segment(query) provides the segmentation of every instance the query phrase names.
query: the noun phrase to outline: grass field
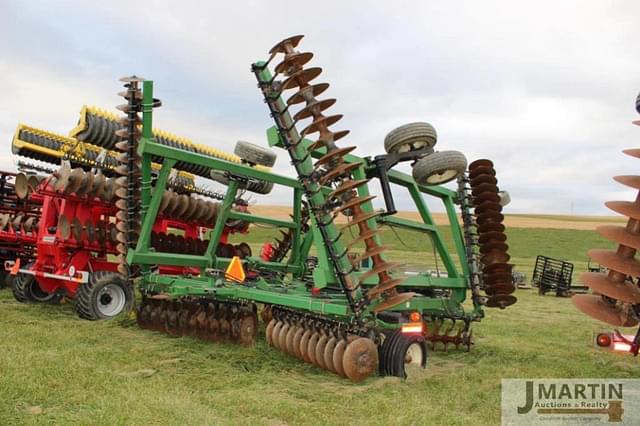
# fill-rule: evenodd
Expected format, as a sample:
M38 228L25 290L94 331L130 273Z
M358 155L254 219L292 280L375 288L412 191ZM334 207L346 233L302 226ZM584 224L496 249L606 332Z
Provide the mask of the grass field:
M469 354L461 351L430 352L427 371L411 381L374 377L356 385L310 365L302 363L266 346L262 338L251 348L201 342L190 338L174 338L139 329L128 319L97 323L78 320L70 303L62 306L28 305L16 303L8 290L0 290L0 424L254 424L275 425L298 424L495 424L500 422L500 378L583 377L631 378L640 376L640 365L633 357L596 351L592 344L593 332L606 328L576 311L569 300L551 296L541 297L531 290L518 290L519 303L504 311L488 309L486 319L474 326L475 346ZM587 248L610 246L592 231L533 229L510 229L508 235L511 253L518 268L529 274L536 255L543 254L575 261L577 270L584 269ZM400 259L416 249L426 257L431 250L423 248L424 239L399 233L401 244L389 229L383 237L394 246L390 256ZM257 229L251 235L252 246L257 250L273 230Z

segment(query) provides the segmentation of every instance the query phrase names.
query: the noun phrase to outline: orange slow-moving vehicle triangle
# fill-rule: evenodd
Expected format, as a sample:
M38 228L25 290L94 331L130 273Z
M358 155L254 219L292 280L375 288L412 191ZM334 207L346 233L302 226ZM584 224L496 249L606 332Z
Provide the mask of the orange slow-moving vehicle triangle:
M226 278L234 281L242 283L245 279L246 275L240 259L238 256L234 256L232 259L225 272Z

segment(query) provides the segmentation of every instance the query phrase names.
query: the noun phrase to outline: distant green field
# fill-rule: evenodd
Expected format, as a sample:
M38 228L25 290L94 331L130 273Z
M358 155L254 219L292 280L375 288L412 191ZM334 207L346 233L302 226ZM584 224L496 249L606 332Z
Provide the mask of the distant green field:
M564 215L556 215L534 214L508 214L507 217L537 219L541 219L561 221L578 222L601 222L618 223L622 223L626 222L627 218L620 216L586 216Z

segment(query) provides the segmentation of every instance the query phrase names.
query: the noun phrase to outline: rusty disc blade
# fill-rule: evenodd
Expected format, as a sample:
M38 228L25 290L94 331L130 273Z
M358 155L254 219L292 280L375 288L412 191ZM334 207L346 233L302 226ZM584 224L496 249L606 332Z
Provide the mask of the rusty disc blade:
M85 172L80 168L75 168L70 173L67 185L63 189L64 194L71 194L76 192L81 186L83 184Z
M265 330L265 338L267 342L267 344L272 346L273 345L272 338L272 333L275 326L277 322L274 318L267 325L267 326Z
M311 81L318 77L322 72L322 68L317 67L313 67L298 71L293 74L283 81L280 89L285 90L291 89L297 87L304 87Z
M61 215L58 220L57 227L57 229L60 235L64 240L69 239L69 238L71 234L71 227L68 219L65 215Z
M512 284L495 284L490 286L485 289L485 293L489 296L493 296L501 294L512 294L515 290L515 286Z
M173 195L173 192L169 191L165 191L163 194L161 202L158 211L159 213L163 213L164 211L167 207Z
M332 106L336 103L336 99L332 98L328 98L330 99L319 100L306 104L308 105L296 113L293 117L295 121L303 120L307 118L316 116Z
M23 225L24 230L27 232L31 232L31 231L33 227L35 221L36 223L36 218L32 216L27 218Z
M627 303L636 304L640 304L640 288L635 284L629 281L617 282L610 279L607 274L591 272L585 272L580 275L581 280L594 292Z
M638 321L633 318L617 306L604 301L601 296L585 294L579 294L572 296L571 300L578 309L587 315L598 320L617 327L631 327L637 325Z
M476 215L479 215L487 213L499 213L502 211L502 207L499 203L491 201L487 201L475 207L475 211Z
M497 185L497 180L494 175L490 174L482 174L470 180L470 183L472 187L476 187L482 184L488 184Z
M16 195L19 199L23 199L27 197L29 193L29 182L27 176L23 173L19 173L15 176L14 187L14 191Z
M486 306L494 308L495 307L503 309L517 302L516 296L499 294L500 295L490 296L487 301Z
M0 230L4 230L9 221L11 217L7 212L6 214L4 214L0 215Z
M324 155L319 159L318 159L314 165L314 168L318 169L320 167L331 163L332 161L340 159L355 150L356 146L345 147L336 149L329 152Z
M286 353L286 337L291 327L290 323L285 322L279 331L277 347L282 351Z
M341 183L338 187L327 196L327 199L331 200L339 197L343 194L356 189L360 186L367 184L369 181L369 179L360 179L356 180L346 180Z
M124 221L119 221L121 222L117 222L115 226L118 231L121 232L127 232L128 228L127 223ZM120 213L119 211L118 213Z
M401 284L404 280L404 278L398 278L394 279L388 279L384 281L379 283L368 291L367 294L368 299L371 300L381 295L385 292L394 288Z
M626 258L615 251L611 250L592 249L588 251L587 255L596 262L611 270L623 273L629 276L636 277L640 276L640 262L632 257L633 258Z
M304 334L306 330L302 327L298 326L294 335L292 344L292 348L293 352L296 357L301 359L302 357L300 350L300 344L302 337Z
M476 221L480 227L488 223L502 223L504 220L504 216L500 213L492 212L488 212L490 213L485 213L477 216Z
M496 193L489 192L481 194L480 194L474 197L473 198L473 202L475 206L480 205L486 202L494 202L498 203L500 202L500 198L498 194Z
M479 226L478 227L477 231L481 234L482 234L490 232L504 232L506 228L505 227L502 223L498 222L488 222L484 224Z
M511 272L491 272L493 273L485 274L483 278L484 283L488 286L492 286L504 284L512 284L513 280ZM500 264L503 265L505 264Z
M126 164L122 164L114 168L114 172L119 175L124 176L126 176L128 171L128 168Z
M640 250L640 234L636 234L629 231L624 227L620 226L612 225L603 225L597 227L596 230L599 234L610 240L614 241L625 246L636 249L636 250Z
M321 335L318 331L314 331L311 335L308 342L307 351L307 355L311 364L313 364L317 365L317 362L315 357L316 355L316 347Z
M127 248L126 244L122 243L120 243L116 245L116 251L120 254L126 254L127 252Z
M481 257L481 263L484 265L488 265L496 263L506 263L510 260L510 256L504 251L495 250L486 254Z
M343 231L351 227L352 227L365 223L374 218L378 217L381 213L374 212L373 213L369 213L360 215L347 223L346 225L342 226L341 231Z
M360 163L343 163L338 166L327 171L320 179L320 183L324 185L329 182L338 178L351 176L351 172L360 167ZM376 196L371 196L374 198Z
M91 219L87 219L84 226L86 231L87 237L87 239L90 244L94 242L95 238L95 227Z
M390 246L379 245L381 246L377 246L370 248L366 249L364 253L351 259L350 260L352 264L356 265L360 264L363 260L377 256L381 255L385 251L391 248Z
M127 201L124 199L119 199L115 202L115 206L120 210L126 210L127 208Z
M504 252L508 252L507 251L509 247L506 243L502 242L497 242L495 243L491 243L483 244L480 248L480 253L482 254L486 254L492 251L496 250Z
M490 175L495 176L496 172L495 171L492 167L477 167L474 169L469 169L469 176L470 180L476 179L477 178L482 175Z
M296 52L298 53L287 54L284 60L274 67L274 71L278 74L288 74L292 71L295 71L299 69L307 63L313 58L313 53L309 52Z
M93 197L97 197L101 198L101 194L103 193L105 184L106 184L106 178L102 173L100 170L95 176L94 179L90 194Z
M14 230L19 230L24 217L25 216L21 213L18 213L13 219L11 223L12 226Z
M286 101L287 105L294 105L300 103L305 102L306 98L305 96L309 96L310 95L314 97L318 96L328 89L329 85L328 83L321 83L317 84L311 85L305 87L293 95Z
M472 170L476 169L480 167L488 167L493 168L494 166L493 162L487 159L478 159L469 164L469 169Z
M483 273L488 274L492 274L500 272L506 272L511 273L512 270L514 266L513 264L491 264L493 265L488 265L483 268Z
M174 217L182 217L182 216L189 208L189 201L190 197L184 194L180 194L178 197L178 204L173 214Z
M476 187L472 187L472 195L475 196L479 195L486 192L491 193L497 193L498 191L498 187L494 184L486 183L482 183L484 184L479 185Z
M127 242L126 234L123 232L117 232L115 240L120 243L126 244Z
M362 283L369 278L379 274L382 272L390 272L404 265L402 263L392 262L382 262L376 264L370 269L359 275L359 282Z
M625 154L636 158L640 158L640 149L626 149L622 151Z
M501 232L493 232L481 233L478 240L481 245L487 243L492 242L490 243L501 242L505 242L507 238L505 233Z
M294 324L292 324L289 329L289 330L285 339L285 350L288 354L292 356L296 356L296 350L294 346L294 340L296 335L300 331L300 327Z
M344 339L340 339L336 344L333 352L332 359L332 363L336 373L341 376L346 378L346 372L345 374L343 363L344 357L344 353L348 344L348 341Z
M278 349L280 349L279 342L280 336L280 332L285 323L281 321L277 321L276 324L273 329L271 335L271 341L274 347Z
M315 349L315 359L316 363L320 368L327 369L327 365L325 363L325 359L324 354L328 340L329 340L329 336L325 334L322 334L317 343Z
M297 46L304 36L305 35L296 35L287 38L281 41L274 46L270 49L269 54L271 55L279 53L287 53L287 49L293 49Z
M76 191L76 195L80 197L81 197L89 193L93 187L94 178L95 176L94 174L90 172L86 172L83 179L81 184L77 190Z
M242 345L246 346L251 345L255 342L257 334L258 328L257 318L252 314L248 314L241 317L239 321L240 331L238 338L238 342Z
M354 382L359 382L367 378L378 368L378 350L374 342L368 338L361 337L347 345L343 355L343 369L347 377Z
M324 360L324 364L329 371L336 372L336 370L333 364L333 355L337 342L338 344L338 340L335 336L330 336L325 347L324 354L323 353Z
M622 184L635 189L640 190L640 176L636 175L623 175L621 176L616 176L615 175L614 180Z
M609 201L605 203L607 207L615 212L628 217L638 220L640 220L640 203L625 201Z
M306 329L300 340L299 349L300 354L303 361L310 363L310 360L308 352L308 343L313 333L313 331L309 329Z
M338 122L343 116L342 114L335 114L337 115L325 116L321 116L316 119L308 126L302 130L301 135L303 137L320 131L327 128L332 125Z
M382 302L377 305L373 310L374 313L378 313L394 307L403 303L407 302L414 297L417 293L409 292L400 293L390 297L386 299Z
M108 202L112 201L114 195L115 185L115 180L111 178L107 179L106 180L103 189L99 196L102 200Z
M326 147L328 142L333 142L337 141L341 139L350 133L348 129L335 132L331 131L321 135L319 139L309 146L308 151L312 152L317 149L324 147Z
M368 240L372 239L381 233L381 229L377 228L378 229L370 229L360 234L346 245L347 249L351 250L358 244Z

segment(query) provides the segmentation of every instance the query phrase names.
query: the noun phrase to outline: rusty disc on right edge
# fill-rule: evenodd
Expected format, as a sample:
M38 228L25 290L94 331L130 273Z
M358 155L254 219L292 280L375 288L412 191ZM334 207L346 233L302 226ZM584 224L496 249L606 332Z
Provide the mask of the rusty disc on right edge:
M586 294L577 294L572 297L571 300L580 311L591 317L616 327L631 327L637 325L638 321L633 318L622 310L616 305L611 304L604 301L601 296Z
M368 338L361 337L347 345L346 349L343 355L343 369L347 377L354 382L359 382L370 376L378 367L378 350L374 342Z

